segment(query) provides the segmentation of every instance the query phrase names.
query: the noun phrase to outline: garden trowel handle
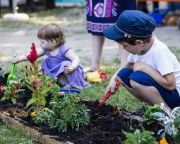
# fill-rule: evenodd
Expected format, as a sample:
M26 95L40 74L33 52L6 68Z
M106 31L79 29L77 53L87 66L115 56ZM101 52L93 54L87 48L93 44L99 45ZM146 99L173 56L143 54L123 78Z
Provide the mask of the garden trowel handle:
M107 91L109 92L106 92L104 96L101 100L98 106L99 107L103 105L106 101L113 93L110 92L112 91ZM120 85L120 80L116 79L115 82L116 80L116 88L115 86L116 90L117 90Z
M8 82L12 80L15 79L15 64L12 64L11 70L10 74L9 74L7 79L7 83L10 83Z
M11 74L15 75L15 64L13 63L12 65Z

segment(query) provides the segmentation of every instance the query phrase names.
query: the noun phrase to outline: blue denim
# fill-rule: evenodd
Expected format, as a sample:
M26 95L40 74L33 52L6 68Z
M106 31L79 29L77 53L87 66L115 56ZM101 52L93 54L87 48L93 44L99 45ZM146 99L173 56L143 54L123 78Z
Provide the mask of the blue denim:
M170 108L174 108L175 107L180 106L180 96L177 90L175 89L171 91L166 89L160 85L150 76L146 73L141 71L134 71L130 68L123 68L123 69L119 71L117 75L120 77L123 82L129 87L131 87L130 82L130 80L132 80L142 85L147 86L152 86L156 88L159 92L163 99Z

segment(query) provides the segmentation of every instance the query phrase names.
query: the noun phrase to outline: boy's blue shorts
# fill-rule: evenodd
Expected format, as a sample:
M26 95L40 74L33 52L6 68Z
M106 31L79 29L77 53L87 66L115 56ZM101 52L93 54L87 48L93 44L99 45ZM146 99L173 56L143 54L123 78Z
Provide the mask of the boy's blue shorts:
M130 79L142 85L147 86L153 86L158 90L161 95L163 99L170 108L174 108L175 107L180 106L180 96L177 90L175 89L171 91L164 88L155 81L152 77L145 73L141 71L135 71L135 72L130 68L123 68L123 69L119 71L117 75L120 77L123 82L129 87L131 87L130 83Z

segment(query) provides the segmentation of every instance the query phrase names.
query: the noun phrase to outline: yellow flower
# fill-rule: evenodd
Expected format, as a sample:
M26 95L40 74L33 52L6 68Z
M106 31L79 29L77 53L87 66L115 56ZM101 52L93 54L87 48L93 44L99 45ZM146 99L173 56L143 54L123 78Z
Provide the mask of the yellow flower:
M159 143L160 144L168 144L167 140L164 138L162 138Z
M32 118L36 117L37 114L35 110L34 112L31 112L31 116Z

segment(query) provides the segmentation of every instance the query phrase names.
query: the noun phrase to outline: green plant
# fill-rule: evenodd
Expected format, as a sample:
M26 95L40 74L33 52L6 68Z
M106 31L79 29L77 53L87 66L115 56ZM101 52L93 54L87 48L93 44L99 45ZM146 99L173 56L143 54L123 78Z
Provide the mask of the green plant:
M35 123L38 124L45 123L50 126L49 127L58 129L58 131L65 132L70 128L78 130L79 127L82 126L87 125L89 122L90 117L89 116L87 107L83 104L80 103L80 98L76 95L71 95L69 94L64 96L58 97L54 97L54 99L50 102L50 106L49 110L45 109L42 109L44 110L38 112L36 117L34 119Z
M125 144L151 144L149 143L154 144L158 144L153 136L153 133L149 131L141 130L143 131L137 130L133 133L126 133L125 136L126 134L126 139L124 143Z
M50 87L44 87L41 85L41 81L40 79L36 77L33 82L32 84L27 83L26 85L32 92L32 98L30 99L29 100L26 105L28 108L31 105L33 107L34 111L36 111L37 112L40 108L45 106L46 102L45 96L47 95L50 90Z
M47 121L51 121L50 120L52 116L53 114L54 116L54 112L51 110L47 108L44 108L40 109L37 113L37 115L33 118L34 122L38 125L42 124L46 124Z
M27 107L31 106L36 113L43 107L46 105L46 98L45 98L51 90L51 85L48 84L46 80L46 76L39 71L38 68L38 64L37 66L36 61L38 57L38 55L35 46L33 42L30 53L27 57L27 58L31 64L28 68L28 66L25 67L26 70L25 73L27 80L25 80L25 84L32 92L32 98L30 99L29 100L26 105ZM48 81L50 81L49 79Z
M177 133L174 137L176 141L176 142L180 143L180 115L178 115L174 120L174 125L177 131Z
M4 94L1 100L2 101L10 101L14 104L16 104L16 102L19 97L19 93L23 91L23 89L21 89L21 84L18 82L14 80L13 80L9 81L9 82L7 86L0 86L0 91L3 92L4 92Z
M160 105L155 105L151 106L145 106L145 110L146 109L144 114L144 118L148 124L151 124L155 122L156 120L156 118L151 114L153 113L162 111L160 107Z
M151 114L157 121L161 122L164 126L164 128L158 131L160 132L157 133L161 134L161 137L165 137L166 133L167 134L171 136L177 140L179 143L180 141L179 137L180 135L180 107L176 107L171 111L164 106L164 104L160 104L162 105L160 106L161 110L159 112L155 112Z

